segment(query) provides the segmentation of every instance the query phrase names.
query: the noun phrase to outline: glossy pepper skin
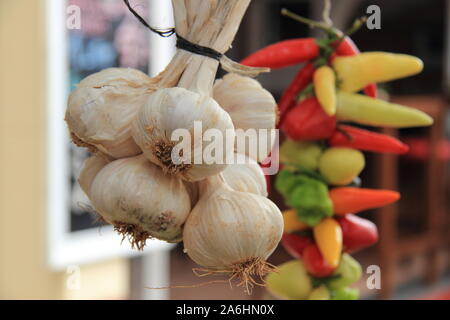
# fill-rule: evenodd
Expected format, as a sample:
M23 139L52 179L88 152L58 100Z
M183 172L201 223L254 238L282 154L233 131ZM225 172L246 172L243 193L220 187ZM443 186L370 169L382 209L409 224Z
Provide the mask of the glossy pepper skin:
M395 191L379 189L360 188L350 187L337 187L339 188L334 188L329 191L329 196L333 204L333 208L335 215L344 215L348 213L355 213L384 206L395 202L400 199L400 194Z
M370 221L351 214L349 214L337 219L337 220L342 229L343 239L344 251L348 253L352 253L371 246L378 241L378 231L376 225Z
M287 184L292 186L287 192L283 193L286 203L291 207L296 209L297 213L298 219L309 226L313 226L320 222L325 217L330 217L333 213L333 209L331 201L328 195L328 186L323 182L307 176L305 175L294 175L293 177L289 178ZM278 179L277 189L281 192L280 183ZM281 174L281 180L283 177Z
M304 252L305 248L313 243L312 239L308 237L292 233L292 234L288 233L284 233L282 237L282 244L286 251L293 257L298 259L302 257Z
M289 209L291 210L287 210L283 211L284 228L284 232L289 233L306 230L309 226L302 222L298 219L297 211L294 209Z
M335 52L337 56L353 56L360 53L359 49L350 37L346 36L336 47L336 48Z
M329 276L333 273L336 268L331 266L324 258L316 244L311 244L306 247L303 252L303 258L304 264L307 270L312 276L320 278Z
M343 253L338 267L334 272L333 275L338 275L340 276L327 282L328 287L331 289L335 289L344 288L354 283L360 279L362 275L362 268L358 261L355 260L352 256L347 253Z
M267 288L271 294L278 298L285 299L302 300L307 299L313 288L312 285L311 278L308 274L303 262L301 260L295 259L282 264L278 266L278 271L269 273L266 279Z
M359 298L359 290L354 288L344 287L342 288L334 289L330 290L330 300L358 300Z
M300 102L286 114L283 124L282 129L290 139L299 141L306 140L320 140L329 138L334 132L336 125L336 117L327 115L316 98L314 97L304 99Z
M314 238L325 260L331 267L336 268L339 264L340 258L342 251L343 238L342 234L342 230L339 224L335 219L331 218L324 218L320 223L315 226L313 230L314 234Z
M356 92L362 89L367 85L373 82L384 82L410 76L419 73L423 70L423 63L419 58L403 54L396 54L384 52L365 52L353 56L341 57L336 57L332 64L340 81L340 89L347 92Z
M293 107L297 104L297 100L296 100L298 93L302 91L312 80L315 69L314 65L312 63L308 63L302 68L301 68L286 90L284 91L278 104L279 113L280 119L278 123L278 128L282 125L284 121L286 113Z
M296 141L288 139L282 143L279 150L279 154L280 162L284 164L286 168L295 167L302 167L311 170L316 170L318 166L319 160L322 153L322 147L317 143L309 141Z
M353 56L360 53L359 49L358 48L351 38L347 36L342 40L336 48L335 54L331 61L333 61L336 56ZM369 83L364 89L364 94L365 94L370 97L375 98L377 97L377 87L376 83Z
M333 116L336 112L336 82L335 75L333 69L328 66L320 66L315 72L313 77L315 94L320 104L328 116Z
M311 60L317 57L319 53L319 48L314 38L301 38L297 39L293 39L281 41L263 48L257 51L241 61L241 64L254 67L267 67L275 69L286 67Z
M401 154L408 152L409 148L408 146L397 139L384 134L377 133L372 131L362 129L346 125L340 125L330 138L328 140L329 145L333 147L346 147L360 150L384 153Z
M368 97L363 95L338 91L337 98L337 103L336 116L339 121L350 121L365 125L374 126L380 126L397 128L414 127L428 126L433 123L433 119L425 113L416 109Z
M316 288L312 290L311 294L309 295L308 300L330 300L331 295L329 290L328 289L325 285L321 285Z
M325 177L329 184L336 185L346 185L350 183L358 176L365 166L365 159L363 153L355 149L339 147L332 147L327 149L323 152L319 161L319 170L323 177Z
M320 222L325 217L331 216L333 214L332 203L328 196L328 189L325 183L316 179L310 177L303 174L298 174L290 172L286 170L283 170L278 174L275 186L278 191L282 194L285 200L286 204L292 208L296 209L298 219L309 226L313 226Z

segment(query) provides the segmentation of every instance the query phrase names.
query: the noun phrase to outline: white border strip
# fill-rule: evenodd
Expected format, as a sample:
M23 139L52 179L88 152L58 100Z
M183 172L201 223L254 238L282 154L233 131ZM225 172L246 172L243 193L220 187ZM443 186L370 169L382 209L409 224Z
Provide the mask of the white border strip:
M70 209L69 202L70 195L69 140L67 129L64 120L65 106L67 102L69 68L68 63L66 17L66 0L46 0L46 85L46 169L46 235L47 254L46 261L50 268L54 270L61 270L72 264L84 264L120 256L133 256L141 253L136 250L131 250L130 246L126 240L121 246L121 237L114 233L111 227L105 227L75 232L70 232L69 213ZM161 241L153 240L148 242L145 252L163 250L168 250L174 246ZM155 55L160 53L154 50Z
M149 40L150 48L152 48L151 52L149 55L149 64L150 68L149 72L150 76L155 76L165 68L170 61L175 52L175 46L176 38L174 35L167 38L162 37L152 32L149 32L150 39ZM161 1L149 0L149 21L158 28L162 29L174 27L174 23L172 4L170 0ZM158 59L153 59L153 57L158 57Z

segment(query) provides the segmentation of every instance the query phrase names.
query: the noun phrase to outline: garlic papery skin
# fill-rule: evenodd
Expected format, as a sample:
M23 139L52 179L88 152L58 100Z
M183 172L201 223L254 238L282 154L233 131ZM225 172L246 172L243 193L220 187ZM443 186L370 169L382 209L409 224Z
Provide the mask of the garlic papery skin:
M199 199L199 187L197 182L191 182L184 180L182 180L188 192L191 202L191 207L193 208L197 203Z
M65 119L67 123L74 143L83 147L87 147L92 151L98 150L114 158L120 158L132 156L143 153L131 137L131 123L139 109L145 101L147 93L154 90L154 80L140 71L126 68L109 68L89 76L81 81L73 92L69 96Z
M140 109L133 123L133 137L148 159L162 168L164 172L181 178L188 181L199 181L209 176L215 175L225 169L227 160L233 157L234 129L230 116L210 97L193 92L184 88L174 87L159 89L149 95L147 101ZM206 151L211 149L213 145L219 145L216 151L217 156L212 159L205 159ZM214 138L210 141L206 141L205 132L213 132L218 134L218 141ZM177 135L181 134L188 134L188 137Z
M113 160L104 155L100 153L98 153L86 159L81 170L78 180L79 185L86 195L90 195L90 187L98 172L110 162Z
M108 164L98 172L90 188L88 195L94 208L106 222L112 224L119 233L130 239L132 246L142 249L147 239L152 237L170 242L176 242L181 241L182 229L191 208L189 195L182 181L176 178L164 174L161 169L148 161L144 155L116 160Z
M267 189L267 183L262 169L256 161L242 154L235 153L235 163L229 164L221 174L225 181L233 190L243 192L248 192L266 197L268 196Z
M237 151L249 155L259 162L263 162L269 154L275 141L275 137L274 130L277 122L278 112L277 104L271 93L264 89L258 81L249 77L230 73L215 82L213 93L214 98L224 110L228 112L232 119L234 126L237 131L237 137L236 144L238 143L239 133L238 129L246 130L251 129L255 129L257 134L253 136L249 136L249 140L245 145L245 150L238 149ZM257 146L256 152L252 153L250 146Z
M244 284L248 292L254 282L252 276L262 277L272 269L266 260L275 249L282 236L283 230L283 220L281 212L273 202L266 198L255 194L235 191L225 184L217 181L217 176L201 182L201 198L187 219L183 233L184 250L194 262L204 267L211 273L229 273L231 278L240 280L240 284Z

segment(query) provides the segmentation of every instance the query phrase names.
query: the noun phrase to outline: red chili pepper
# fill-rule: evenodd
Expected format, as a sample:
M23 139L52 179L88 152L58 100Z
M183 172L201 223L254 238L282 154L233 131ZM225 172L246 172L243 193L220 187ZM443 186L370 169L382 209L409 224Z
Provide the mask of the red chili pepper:
M336 124L336 117L327 115L316 98L312 97L303 100L300 102L286 114L282 129L291 139L299 141L300 140L319 140L329 138L335 130Z
M321 253L317 245L315 244L310 244L304 249L303 254L303 259L305 266L307 270L312 276L320 278L329 276L333 273L335 269L326 262Z
M319 53L319 48L314 38L301 38L299 39L293 39L281 41L263 48L255 52L241 61L241 64L254 67L267 67L276 69L293 65L314 59Z
M313 63L308 63L298 72L294 79L289 86L284 92L279 102L278 106L280 118L278 125L279 128L284 121L284 117L289 109L296 105L296 98L297 94L303 90L312 80L315 69Z
M370 96L368 97L376 98L377 96L377 85L375 83L371 83L365 87L363 91L364 91L365 95Z
M397 139L390 136L346 125L340 125L330 138L328 141L330 146L339 147L347 147L367 151L387 153L402 154L408 152L409 148L408 146Z
M351 214L348 214L343 217L336 219L341 226L343 237L344 252L352 253L357 251L368 247L374 244L378 241L378 231L376 225L370 221Z
M336 51L337 55L342 56L352 56L356 54L360 53L359 49L351 38L347 36L342 40L336 48Z
M360 52L356 45L351 38L347 37L345 37L340 43L337 47L335 53L340 56L352 56L357 54L360 53ZM368 96L376 98L377 96L377 87L375 83L371 83L364 88L364 93Z
M309 237L301 236L296 234L284 233L282 239L282 244L283 246L290 255L297 259L302 257L305 248L309 245L313 243L311 239Z

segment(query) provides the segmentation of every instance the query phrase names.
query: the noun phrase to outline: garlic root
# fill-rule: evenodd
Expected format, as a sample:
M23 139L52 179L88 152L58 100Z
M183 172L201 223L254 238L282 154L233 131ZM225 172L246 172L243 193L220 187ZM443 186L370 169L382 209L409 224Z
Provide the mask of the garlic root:
M238 285L244 285L247 291L258 282L254 281L254 276L261 278L274 268L265 261L275 249L283 234L283 219L280 211L275 204L265 197L245 192L233 191L218 175L201 182L201 198L187 219L183 233L183 238L185 251L193 261L206 269L199 269L209 274L224 273L229 274L231 280L238 280Z

